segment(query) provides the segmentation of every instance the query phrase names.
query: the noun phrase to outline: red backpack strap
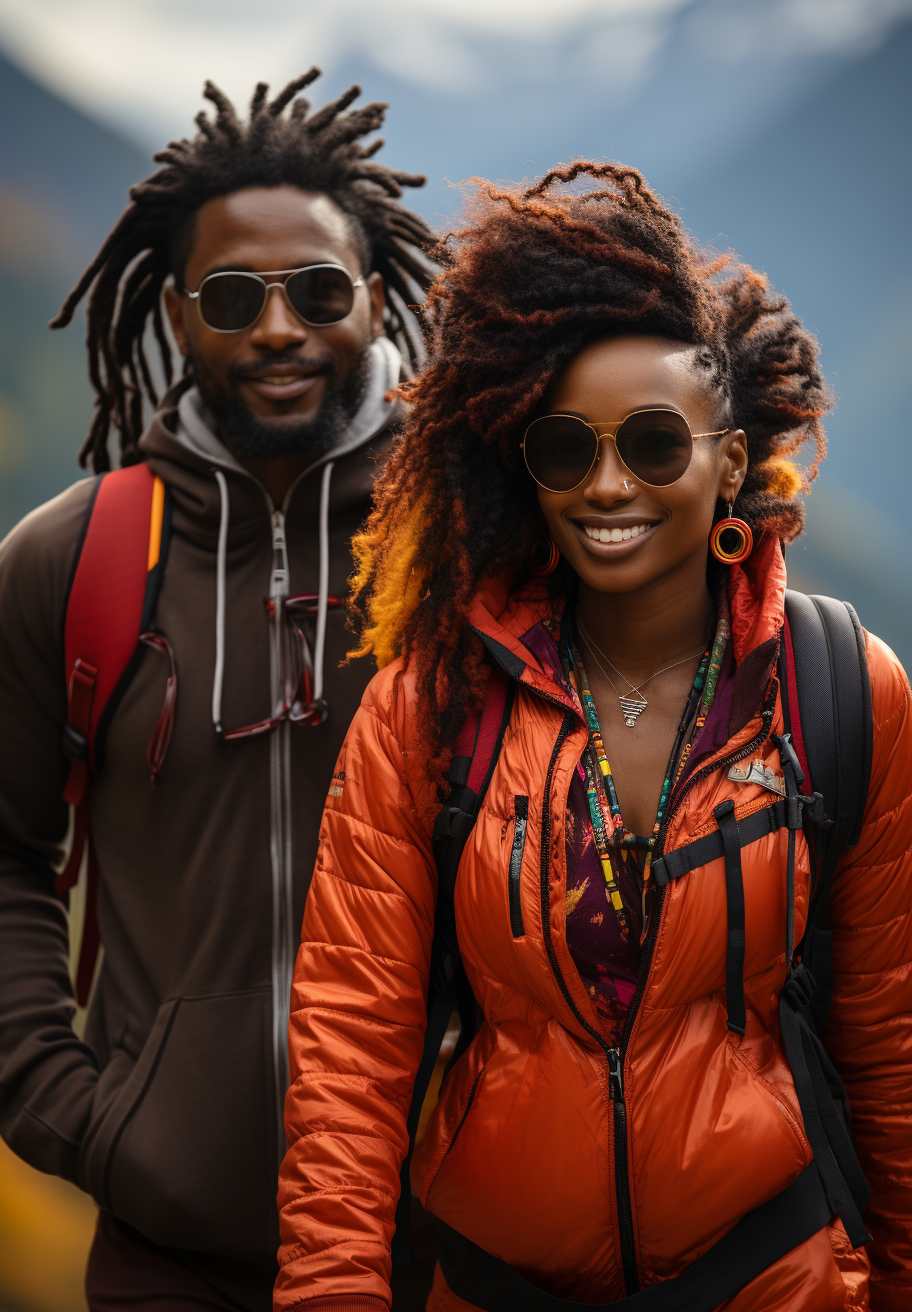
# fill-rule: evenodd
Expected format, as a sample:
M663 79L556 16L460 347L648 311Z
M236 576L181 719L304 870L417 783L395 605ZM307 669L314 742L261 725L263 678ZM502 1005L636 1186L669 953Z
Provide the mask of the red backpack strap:
M453 758L446 778L451 784L468 788L481 801L494 759L499 752L502 737L506 727L504 720L507 702L513 692L512 681L498 665L492 668L483 708L480 715L473 710L469 712L454 744Z
M68 723L63 735L72 766L65 796L75 806L84 794L89 770L97 771L96 738L102 716L136 649L144 626L147 593L161 559L165 500L164 483L143 463L104 475L100 480L83 541L68 600L65 629L65 661L68 696Z
M98 479L68 598L65 623L65 663L68 710L62 743L71 765L63 796L75 808L73 842L68 862L55 883L61 895L76 885L88 834L88 783L100 762L102 729L132 674L141 636L150 622L161 583L167 547L166 487L144 463L106 474ZM95 898L99 876L90 845L84 936L77 979L77 999L83 1006L87 997L98 944Z
M805 778L805 793L811 792L813 785L802 730L798 695L794 648L788 614L786 613L783 628L782 662L785 678L780 683L780 693L785 703L785 717L791 736L791 740Z

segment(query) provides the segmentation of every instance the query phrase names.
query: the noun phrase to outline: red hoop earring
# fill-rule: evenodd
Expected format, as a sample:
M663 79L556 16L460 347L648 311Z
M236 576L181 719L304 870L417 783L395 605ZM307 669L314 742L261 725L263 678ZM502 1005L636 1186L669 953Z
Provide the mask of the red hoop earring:
M553 573L559 563L560 557L559 551L550 535L545 533L535 542L527 562L530 573L537 577L546 577Z
M724 564L738 564L744 561L751 553L753 546L753 536L750 526L740 518L733 518L732 501L727 506L727 517L716 524L711 533L709 544L713 555ZM737 545L731 550L726 549L721 542L723 533L732 533L736 535Z

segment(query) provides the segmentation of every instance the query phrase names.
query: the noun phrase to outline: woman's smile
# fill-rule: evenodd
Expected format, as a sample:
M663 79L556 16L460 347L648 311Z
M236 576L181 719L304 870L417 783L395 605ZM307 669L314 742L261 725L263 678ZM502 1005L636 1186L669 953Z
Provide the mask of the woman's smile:
M607 515L590 515L569 518L584 548L599 559L612 559L634 552L661 527L662 520L634 513Z

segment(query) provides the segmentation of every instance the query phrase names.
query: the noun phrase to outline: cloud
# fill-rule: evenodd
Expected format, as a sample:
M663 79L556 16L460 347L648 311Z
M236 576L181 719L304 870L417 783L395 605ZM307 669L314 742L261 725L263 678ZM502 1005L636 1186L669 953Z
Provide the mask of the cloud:
M709 0L696 8L693 17L694 30L707 52L724 64L760 59L853 54L860 55L877 46L896 23L912 13L912 0L736 0Z
M517 50L557 40L567 31L587 31L595 36L614 29L632 41L633 50L654 42L654 28L686 6L685 0L566 0L558 7L548 0L462 0L458 9L443 0L339 0L263 0L254 7L246 0L41 0L0 0L0 42L34 73L81 104L107 116L126 106L133 117L145 115L177 124L197 99L203 76L211 76L235 96L248 95L251 83L263 75L277 82L295 75L306 60L330 68L353 58L420 85L453 91L471 89L485 73L491 45L514 44Z
M560 60L559 81L566 87L577 77L598 88L608 103L633 95L653 73L675 25L685 21L697 33L704 56L728 64L749 58L854 50L879 41L896 20L912 11L911 0L643 0L469 0L381 0L223 0L0 0L0 42L23 66L68 99L150 143L185 133L199 105L202 80L209 76L242 103L260 78L280 85L314 62L330 71L349 61L444 95L462 96L499 82L513 94L535 95L549 74L549 60Z

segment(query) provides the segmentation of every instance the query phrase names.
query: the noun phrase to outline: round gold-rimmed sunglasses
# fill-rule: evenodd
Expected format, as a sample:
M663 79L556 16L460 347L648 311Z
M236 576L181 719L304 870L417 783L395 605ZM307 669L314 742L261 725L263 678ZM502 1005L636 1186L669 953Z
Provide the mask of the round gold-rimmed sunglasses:
M620 422L593 424L574 414L549 414L534 420L525 431L522 448L526 465L533 479L546 490L560 493L572 491L584 483L598 461L602 441L607 438L614 441L620 461L639 483L651 487L669 486L681 478L691 463L694 441L704 437L725 435L729 428L709 433L693 434L685 417L674 410L658 407L633 412ZM608 430L599 434L597 428Z
M363 277L353 278L344 266L326 263L306 266L291 270L265 272L261 274L244 271L217 271L205 277L196 292L183 292L190 300L196 300L201 319L208 328L219 333L237 332L253 326L265 308L270 286L280 286L287 302L298 317L309 327L325 327L340 323L353 309L355 288L365 285Z

